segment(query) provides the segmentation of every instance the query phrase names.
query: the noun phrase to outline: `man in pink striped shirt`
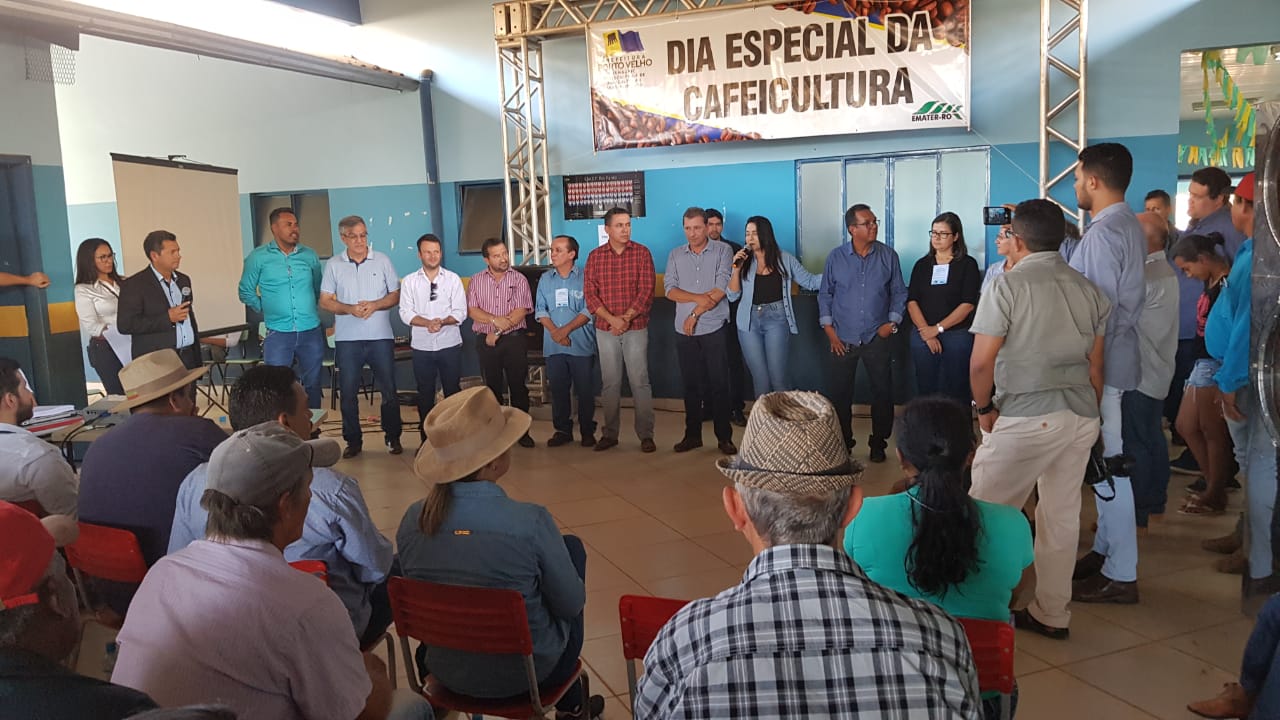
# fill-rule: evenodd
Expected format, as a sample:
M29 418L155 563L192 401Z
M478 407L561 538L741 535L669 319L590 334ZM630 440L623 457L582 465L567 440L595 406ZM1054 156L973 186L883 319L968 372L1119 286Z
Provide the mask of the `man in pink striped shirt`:
M482 251L487 268L471 277L467 290L468 314L472 321L472 329L477 338L477 353L484 381L501 403L505 384L509 391L509 405L526 412L530 409L526 380L528 365L527 360L526 315L532 311L532 297L527 279L520 273L511 269L508 249L500 239L492 238L483 242ZM518 442L523 447L534 448L534 440L526 433Z

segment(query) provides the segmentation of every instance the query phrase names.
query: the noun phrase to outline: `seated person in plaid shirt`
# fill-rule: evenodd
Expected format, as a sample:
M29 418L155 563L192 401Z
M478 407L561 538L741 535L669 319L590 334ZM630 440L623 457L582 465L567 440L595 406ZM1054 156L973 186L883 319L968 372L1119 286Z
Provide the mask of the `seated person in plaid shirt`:
M976 670L962 626L934 605L906 598L871 581L838 547L842 530L861 507L862 494L854 484L862 469L850 460L831 403L815 392L780 392L762 396L752 409L740 454L716 463L735 485L724 490L724 506L736 529L748 539L756 554L740 585L682 608L661 630L646 656L635 709L637 719L752 717L765 720L777 718L980 718L981 711Z

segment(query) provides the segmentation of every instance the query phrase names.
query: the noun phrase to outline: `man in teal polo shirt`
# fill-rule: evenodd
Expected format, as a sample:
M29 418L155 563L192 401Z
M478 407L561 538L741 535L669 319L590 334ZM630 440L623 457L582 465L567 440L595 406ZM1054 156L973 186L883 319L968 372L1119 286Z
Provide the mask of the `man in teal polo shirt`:
M297 361L299 378L306 390L309 408L319 408L322 401L320 375L326 344L317 309L317 303L322 277L322 269L317 252L299 243L300 235L296 214L289 208L276 208L269 217L273 240L256 248L246 257L239 287L239 298L249 308L263 315L268 333L263 342L263 360L266 364L290 367Z
M544 326L543 351L552 397L554 436L547 441L550 448L572 443L571 387L578 395L578 422L582 447L594 447L596 443L594 414L595 404L594 362L597 344L594 332L589 326L592 318L585 305L583 271L575 265L579 249L576 239L567 235L558 235L553 240L550 253L553 269L546 271L539 281L535 306L535 319Z

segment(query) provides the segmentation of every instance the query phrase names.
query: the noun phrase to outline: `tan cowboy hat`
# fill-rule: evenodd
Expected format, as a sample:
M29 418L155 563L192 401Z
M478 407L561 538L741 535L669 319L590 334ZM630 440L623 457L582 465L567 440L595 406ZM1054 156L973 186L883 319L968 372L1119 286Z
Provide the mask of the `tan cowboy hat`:
M422 426L427 438L416 456L414 470L417 477L428 485L455 481L475 472L503 454L527 432L531 424L531 417L521 410L500 406L489 387L480 386L463 390L445 399L435 406L424 421Z
M208 368L202 367L192 370L187 369L175 350L164 349L151 352L134 359L120 371L119 378L125 391L125 399L112 408L113 413L139 406L163 396L194 381L205 373Z
M825 397L815 392L790 391L769 393L758 399L753 406L738 455L719 459L716 463L721 472L736 483L786 495L818 495L832 493L855 484L864 469L852 460L844 444L833 407Z

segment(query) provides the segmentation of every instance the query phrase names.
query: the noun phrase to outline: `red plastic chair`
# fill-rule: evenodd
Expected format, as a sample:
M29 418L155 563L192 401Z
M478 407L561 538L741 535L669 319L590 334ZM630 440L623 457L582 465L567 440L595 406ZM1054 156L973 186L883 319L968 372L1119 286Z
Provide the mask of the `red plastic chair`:
M624 595L619 600L619 615L624 658L627 662L627 673L629 690L634 709L637 683L636 661L642 661L661 628L681 609L690 601L648 596Z
M290 566L302 572L316 576L328 586L328 580L327 565L324 561L316 560L301 560L290 562Z
M579 659L569 680L554 687L539 687L533 657L533 647L524 600L518 591L438 584L392 576L388 584L393 618L411 685L435 706L468 714L477 719L483 715L523 720L533 717L543 717L554 710L554 704L576 683L581 683L584 702L590 697L588 680ZM431 675L420 680L409 642L410 637L429 646L483 654L523 656L529 688L529 696L495 699L470 697L447 689Z
M79 532L77 541L65 547L68 563L73 570L77 584L86 607L92 608L85 586L83 575L116 582L135 584L141 583L148 569L136 537L132 532L83 522L78 522Z
M1000 712L1001 720L1008 720L1011 715L1012 695L1015 683L1014 664L1015 630L1008 622L959 618L967 636L978 674L980 692L998 691L1001 695Z
M327 564L320 560L300 560L291 562L288 564L295 569L318 578L328 586ZM397 685L396 661L394 651L394 643L389 633L385 633L380 639L368 648L360 648L364 650L370 649L378 643L385 641L386 645L388 672L392 688L395 689Z

